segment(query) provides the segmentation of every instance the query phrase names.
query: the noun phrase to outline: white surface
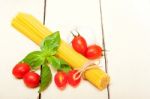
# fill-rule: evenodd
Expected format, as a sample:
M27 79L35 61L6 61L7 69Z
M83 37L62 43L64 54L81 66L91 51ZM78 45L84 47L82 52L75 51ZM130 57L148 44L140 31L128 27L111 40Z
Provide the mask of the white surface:
M108 61L108 72L111 77L110 94L111 99L146 99L150 98L150 76L150 45L149 47L150 37L150 0L102 0L102 5L105 35ZM34 90L26 88L21 80L17 80L12 76L11 72L14 65L29 52L40 48L28 39L23 36L10 26L10 23L13 17L20 11L27 12L32 14L42 21L43 17L43 0L0 0L0 46L0 60L1 64L0 75L0 99L37 99L37 89ZM66 35L71 29L78 27L89 27L96 35L97 41L101 46L100 24L99 7L98 0L47 0L46 25L54 31L59 30L61 31L61 33ZM68 86L65 91L59 91L53 83L49 87L42 95L42 99L69 99L67 98L78 99L84 98L87 99L107 99L107 94L106 90L101 92L99 91L87 82L83 81L79 87L75 89ZM65 37L62 38L66 39Z
M150 72L150 44L149 46L150 38L150 0L103 0L103 7L102 5L104 16L104 26L106 41L106 45L108 50L108 65L109 63L108 69L112 82L111 80L110 91L111 99L149 99L150 97L150 76L149 78Z
M33 90L29 89L26 87L24 85L22 80L16 80L11 74L13 66L28 53L33 50L38 49L38 46L37 46L32 42L28 39L26 38L22 35L18 33L15 29L11 27L11 21L14 16L19 12L21 11L31 13L35 16L40 20L42 20L43 15L43 2L39 0L0 0L0 64L1 62L0 69L0 76L1 74L0 81L0 99L36 99L38 94L37 93L37 89Z

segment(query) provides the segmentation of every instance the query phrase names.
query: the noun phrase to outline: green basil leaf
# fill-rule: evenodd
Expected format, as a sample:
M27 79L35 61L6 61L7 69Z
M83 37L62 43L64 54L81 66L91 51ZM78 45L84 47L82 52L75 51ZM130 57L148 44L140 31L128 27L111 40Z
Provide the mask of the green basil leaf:
M45 57L41 51L35 51L30 53L23 59L23 63L24 62L28 63L31 67L33 69L35 69L44 63L45 59Z
M68 65L63 59L59 59L62 66L63 65Z
M59 31L56 32L46 37L42 42L40 46L41 50L43 50L46 51L44 50L49 51L50 56L51 55L55 55L58 48L60 44L60 36Z
M52 80L52 74L50 68L45 64L43 65L42 66L41 77L41 81L40 86L39 93L43 91L48 87Z
M71 70L71 67L63 60L54 56L49 56L51 57L47 57L47 61L57 70L61 71L68 72Z
M47 57L47 61L57 70L61 68L61 64L59 58L58 58L54 56L49 56L51 57Z
M61 68L58 70L63 71L67 73L71 70L72 70L70 66L68 65L61 65Z
M61 68L59 70L63 71L67 73L71 70L71 68L64 60L60 59Z

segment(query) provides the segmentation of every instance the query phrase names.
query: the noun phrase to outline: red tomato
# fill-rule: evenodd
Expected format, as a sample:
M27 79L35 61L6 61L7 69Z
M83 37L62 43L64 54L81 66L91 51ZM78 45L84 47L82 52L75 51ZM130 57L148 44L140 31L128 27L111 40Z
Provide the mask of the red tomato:
M15 77L19 79L23 78L23 77L26 73L30 71L30 66L28 64L24 63L20 63L18 64L13 68L12 73Z
M79 86L79 84L81 80L81 76L79 79L75 79L74 76L74 74L78 71L76 70L71 70L68 74L68 82L71 86L76 87L78 84Z
M58 88L63 89L66 87L67 81L67 74L64 72L57 72L54 78L55 83Z
M79 36L74 36L74 39L72 41L72 45L75 50L79 53L85 55L85 51L87 50L87 45L86 41L82 36L78 35Z
M39 74L38 74L34 72L28 72L24 77L23 79L26 86L32 88L34 88L38 86L40 82L40 78Z
M100 46L96 45L92 45L88 47L85 55L87 58L92 59L100 58L102 55L102 48Z

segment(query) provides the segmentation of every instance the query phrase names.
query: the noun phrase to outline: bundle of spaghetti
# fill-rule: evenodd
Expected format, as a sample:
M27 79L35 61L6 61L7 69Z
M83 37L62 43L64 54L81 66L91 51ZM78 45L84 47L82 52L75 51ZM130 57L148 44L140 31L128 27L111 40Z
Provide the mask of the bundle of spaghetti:
M30 39L34 42L39 45L44 38L49 35L53 33L39 21L36 18L29 14L24 13L20 13L13 19L12 24L13 28L14 27L19 31ZM65 42L66 41L61 40L61 42L57 52L57 56L61 58L67 62L72 68L81 68L84 64L88 62L89 60L80 54L75 51L72 47ZM106 88L109 83L110 79L110 78L102 69L98 68L92 68L90 69L85 71L84 74L86 80L87 80L99 89L102 90Z

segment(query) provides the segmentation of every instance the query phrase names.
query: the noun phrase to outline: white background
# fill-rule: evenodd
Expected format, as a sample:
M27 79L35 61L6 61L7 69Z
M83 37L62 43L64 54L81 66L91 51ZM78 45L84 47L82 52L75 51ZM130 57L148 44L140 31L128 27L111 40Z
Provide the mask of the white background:
M104 25L104 29L106 44L108 63L108 72L111 78L110 91L110 99L146 99L150 98L150 60L150 48L149 44L150 40L150 0L102 0L103 21ZM37 93L38 88L33 90L25 87L22 80L17 80L12 76L11 72L14 65L28 53L34 50L38 50L40 48L31 41L22 35L17 32L10 24L13 17L19 12L24 12L32 14L42 22L43 16L44 0L0 0L0 64L0 99L16 99L37 99L38 94ZM71 29L73 29L77 27L82 28L89 28L93 33L88 35L95 35L97 44L102 45L102 40L100 19L99 8L99 0L47 0L46 22L46 26L53 30L53 31L60 30L64 39L66 40L66 37ZM75 99L101 99L108 99L107 90L101 91L98 90L86 81L82 81L81 85L77 88L73 88L69 86L63 91L58 90L53 82L46 91L42 95L42 99L66 99L70 98ZM103 60L102 61L102 65L104 65Z

